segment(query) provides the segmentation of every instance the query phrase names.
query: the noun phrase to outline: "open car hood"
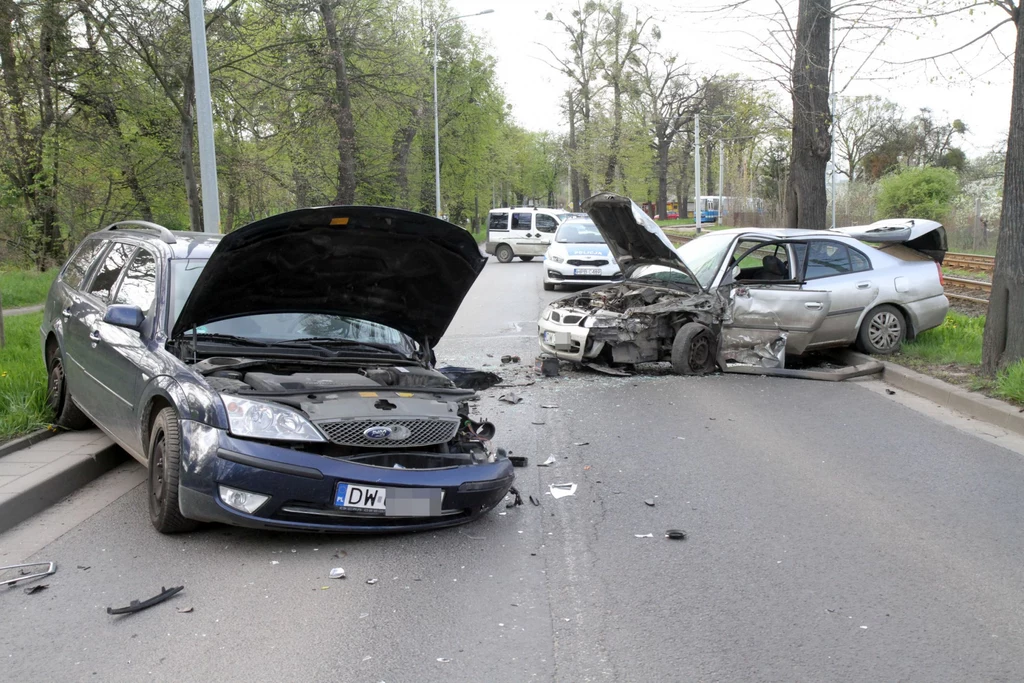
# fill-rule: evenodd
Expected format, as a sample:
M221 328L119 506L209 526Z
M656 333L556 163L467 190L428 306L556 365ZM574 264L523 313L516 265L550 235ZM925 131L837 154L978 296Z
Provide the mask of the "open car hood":
M589 215L601 233L626 278L640 265L659 265L685 272L697 287L703 290L698 280L681 259L672 244L658 225L634 202L626 197L609 193L601 193L584 201L581 206Z
M835 231L862 241L884 244L903 244L932 258L941 263L948 248L945 228L938 222L925 219L886 219L864 226L854 226L834 229Z
M364 206L329 206L296 210L259 220L226 235L215 248L176 320L170 337L175 338L197 326L239 316L273 313L316 313L353 317L392 327L417 341L434 346L446 330L464 298L486 263L473 237L462 228L433 217L399 209Z

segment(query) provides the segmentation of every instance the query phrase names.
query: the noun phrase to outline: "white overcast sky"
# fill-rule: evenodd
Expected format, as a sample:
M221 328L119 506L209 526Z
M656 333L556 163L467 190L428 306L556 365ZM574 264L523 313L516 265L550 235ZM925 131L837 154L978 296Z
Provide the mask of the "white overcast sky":
M497 73L518 122L529 130L562 131L566 127L558 104L568 82L544 62L551 59L542 44L563 51L566 35L557 23L543 20L549 10L568 16L564 4L534 0L448 0L453 11L463 15L491 8L495 13L463 20L468 30L483 39L497 59ZM983 41L977 48L960 56L965 70L959 73L954 62L945 60L941 76L934 68L910 67L897 78L855 80L844 93L848 95L876 94L900 103L911 117L920 107L930 107L938 120L963 119L970 131L963 144L969 155L979 154L1005 142L1009 116L1011 68L1005 60L999 67L998 53L990 41ZM676 52L693 65L695 73L738 73L760 78L764 74L742 56L742 49L757 42L745 34L764 35L769 25L762 20L747 18L723 18L721 14L694 12L685 8L712 6L709 0L642 0L639 5L657 18L662 33L661 50ZM966 42L1006 16L998 9L973 16L947 20L934 29L890 38L879 52L892 62L937 54ZM848 51L837 60L841 84L861 60L854 51ZM1013 26L1008 24L996 32L997 40L1013 54ZM860 75L872 76L869 69Z

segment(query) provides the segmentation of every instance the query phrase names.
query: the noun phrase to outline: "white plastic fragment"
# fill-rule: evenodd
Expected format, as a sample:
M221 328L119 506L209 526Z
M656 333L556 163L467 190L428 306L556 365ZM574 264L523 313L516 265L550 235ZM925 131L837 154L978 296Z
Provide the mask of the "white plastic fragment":
M637 538L653 538L653 533L648 533L646 534L635 534L633 535Z
M442 663L448 663L452 661L452 658L440 657L435 660Z
M329 573L329 577L333 579L343 579L346 577L345 570L340 567L331 569Z
M567 483L565 484L553 484L549 485L549 490L553 498L558 499L560 498L574 495L577 489L577 485L574 483Z
M540 467L548 467L553 465L558 461L554 455L550 455L544 462L538 465Z

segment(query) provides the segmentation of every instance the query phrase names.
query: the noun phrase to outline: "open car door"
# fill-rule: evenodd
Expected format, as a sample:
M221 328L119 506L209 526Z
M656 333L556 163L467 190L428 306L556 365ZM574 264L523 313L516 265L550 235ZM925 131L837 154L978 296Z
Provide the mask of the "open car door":
M763 241L746 248L738 245L729 265L730 270L721 286L728 303L722 327L718 362L723 371L735 364L768 368L784 366L786 354L797 355L804 351L827 317L831 307L831 299L828 291L802 288L807 259L797 257L797 250L807 244L788 241ZM749 272L764 278L762 269L743 268L760 254L766 255L763 263L782 263L782 270L776 272L776 279L742 279Z

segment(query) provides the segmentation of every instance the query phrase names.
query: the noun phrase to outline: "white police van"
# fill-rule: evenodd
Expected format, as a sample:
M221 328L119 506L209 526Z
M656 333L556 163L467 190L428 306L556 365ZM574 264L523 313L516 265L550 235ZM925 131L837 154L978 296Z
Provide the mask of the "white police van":
M488 217L488 237L485 247L486 253L495 255L500 262L507 263L518 257L524 261L530 261L536 256L544 255L560 223L568 217L570 213L554 209L539 209L532 207L514 207L490 210Z

